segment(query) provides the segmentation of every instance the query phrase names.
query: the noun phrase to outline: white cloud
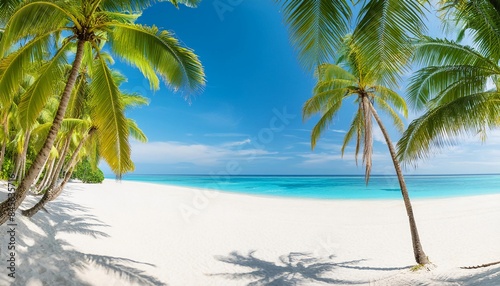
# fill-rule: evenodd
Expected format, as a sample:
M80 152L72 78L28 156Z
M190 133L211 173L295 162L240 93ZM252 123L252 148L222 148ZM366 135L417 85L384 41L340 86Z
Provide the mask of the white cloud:
M263 156L276 154L265 150L252 147L250 139L241 141L229 142L218 145L194 144L172 141L142 143L136 142L131 142L133 162L140 163L170 164L187 163L203 166L212 165L217 165L232 160L252 160Z
M237 133L206 133L208 134L204 134L204 136L209 137L248 137L248 135L247 134Z
M252 143L250 139L245 139L245 140L233 142L224 143L222 146L225 147L234 147L241 146Z

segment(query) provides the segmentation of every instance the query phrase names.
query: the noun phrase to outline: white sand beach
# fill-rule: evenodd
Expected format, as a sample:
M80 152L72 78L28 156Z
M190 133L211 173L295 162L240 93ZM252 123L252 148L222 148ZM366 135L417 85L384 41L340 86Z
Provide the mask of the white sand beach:
M424 250L435 265L435 269L415 272L409 270L414 264L408 224L402 200L317 200L262 197L216 192L205 192L187 188L122 181L105 180L104 184L92 185L71 183L63 195L47 206L48 213L42 212L29 219L17 214L15 232L16 253L15 280L8 277L7 261L8 226L2 225L0 285L293 285L500 285L500 265L470 270L461 268L500 260L500 195L489 195L463 198L412 200ZM23 209L36 201L30 196L23 205ZM6 198L6 190L2 186L1 199Z

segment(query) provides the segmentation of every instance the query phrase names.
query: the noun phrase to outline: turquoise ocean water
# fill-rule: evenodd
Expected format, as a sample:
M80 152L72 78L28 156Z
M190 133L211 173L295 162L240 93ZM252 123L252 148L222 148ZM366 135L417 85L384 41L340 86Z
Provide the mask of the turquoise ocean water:
M401 194L396 176L372 176L368 187L364 182L364 177L360 176L234 176L228 177L189 175L133 175L124 176L122 180L127 180L170 185L219 190L229 192L258 195L326 199L401 199ZM411 198L440 198L492 194L500 194L500 175L442 175L438 176L405 176Z

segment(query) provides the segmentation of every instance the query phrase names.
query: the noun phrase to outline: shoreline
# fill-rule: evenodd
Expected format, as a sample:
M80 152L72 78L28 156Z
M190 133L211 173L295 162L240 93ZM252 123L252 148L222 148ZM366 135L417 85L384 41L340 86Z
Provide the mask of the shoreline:
M333 200L269 197L232 193L222 191L206 200L198 197L202 190L149 183L107 180L103 184L89 185L71 182L60 198L46 205L49 213L42 212L29 219L17 214L19 244L18 267L26 277L17 278L18 285L54 285L61 281L77 281L75 285L98 285L104 282L109 285L246 285L252 282L262 285L283 279L296 279L297 285L404 285L441 283L441 285L500 285L500 265L466 271L458 267L473 266L500 260L500 227L500 195L483 195L471 197L444 199L414 199L413 205L423 247L436 267L431 271L410 272L414 264L408 223L402 200ZM23 208L35 202L36 198L29 196ZM1 275L0 284L8 282L6 275ZM187 219L182 213L182 209L192 215ZM1 225L0 232L4 233L7 229Z
M324 198L305 196L278 195L270 194L250 193L242 191L228 190L224 190L212 188L204 188L193 186L186 186L171 184L156 182L151 182L135 180L118 180L110 178L105 178L105 181L126 182L148 184L165 187L179 188L188 190L193 189L201 191L215 192L219 193L258 197L269 198L297 199L302 200L317 200L321 201L325 200L336 201L382 201L386 200L391 201L398 200L402 200L402 197L385 197L359 198L355 197L349 198L342 198L328 197ZM496 193L463 194L459 195L451 195L447 196L443 195L437 195L433 197L419 197L412 194L412 190L409 190L411 201L430 200L461 198L467 198L481 196L500 196L500 190ZM485 176L491 176L495 174L482 174ZM439 177L442 175L435 175L435 177ZM396 177L395 175L387 177ZM420 177L420 175L416 175L415 177ZM400 191L395 193L400 194ZM185 176L191 176L190 174ZM462 176L468 176L467 174Z

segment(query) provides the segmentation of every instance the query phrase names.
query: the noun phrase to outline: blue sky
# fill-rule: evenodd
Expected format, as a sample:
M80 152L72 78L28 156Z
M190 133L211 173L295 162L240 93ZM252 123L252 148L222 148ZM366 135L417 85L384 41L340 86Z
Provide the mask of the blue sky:
M168 3L160 3L145 11L138 22L175 32L178 39L195 51L204 65L207 81L205 92L192 96L188 102L180 91L175 93L164 85L159 91L151 92L148 83L137 70L117 62L114 66L128 77L128 82L122 86L125 90L140 93L150 98L151 102L149 106L129 111L128 116L136 120L149 138L149 143L132 142L132 154L137 174L363 174L363 166L355 164L353 152L355 148L348 148L343 160L340 155L340 148L344 135L356 106L347 102L313 152L310 147L309 135L317 117L303 123L301 116L302 104L310 97L314 82L312 74L302 68L292 47L278 7L273 1L217 0L204 0L196 10L181 6L178 10ZM438 153L429 160L419 163L418 169L411 168L405 169L407 174L500 173L500 150L496 151L500 138L500 133L492 133L484 145L476 138L466 138L458 145ZM376 129L373 174L394 174L388 151L380 131ZM400 135L391 129L392 140L396 142ZM110 175L109 168L102 163L102 169ZM435 29L432 34L440 33Z

